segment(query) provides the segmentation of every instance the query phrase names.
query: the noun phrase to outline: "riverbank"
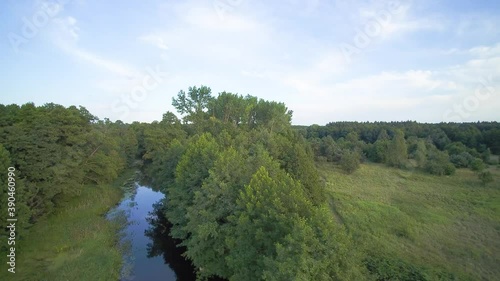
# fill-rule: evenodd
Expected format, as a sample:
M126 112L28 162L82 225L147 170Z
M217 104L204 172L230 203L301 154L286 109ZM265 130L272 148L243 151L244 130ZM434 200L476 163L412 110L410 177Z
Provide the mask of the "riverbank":
M57 208L55 212L33 226L24 240L20 242L23 249L19 252L15 275L6 271L0 273L0 280L80 280L84 281L111 280L118 280L122 263L122 254L117 246L120 224L106 220L105 215L110 209L118 204L123 196L123 191L120 187L133 175L133 171L127 171L112 184L85 186L78 197L69 198Z

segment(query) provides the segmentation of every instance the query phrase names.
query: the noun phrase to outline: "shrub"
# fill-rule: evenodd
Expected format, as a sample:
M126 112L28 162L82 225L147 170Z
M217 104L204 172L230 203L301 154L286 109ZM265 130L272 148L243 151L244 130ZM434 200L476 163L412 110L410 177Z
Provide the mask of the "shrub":
M343 154L339 164L343 170L349 174L353 173L353 172L359 168L360 162L360 156L358 152L349 150L345 150Z
M455 171L455 167L449 160L448 154L444 152L435 149L429 153L428 160L425 165L425 169L428 173L436 175L452 175Z
M469 167L474 158L470 153L466 152L461 152L463 153L452 155L450 157L450 162L452 162L456 168L465 168Z
M491 182L493 182L493 176L490 171L483 171L479 173L478 172L478 177L482 184L482 185L486 185Z
M475 159L471 161L470 166L471 170L476 171L480 171L484 169L485 169L486 165L484 164L483 160L479 159L480 158L475 158Z

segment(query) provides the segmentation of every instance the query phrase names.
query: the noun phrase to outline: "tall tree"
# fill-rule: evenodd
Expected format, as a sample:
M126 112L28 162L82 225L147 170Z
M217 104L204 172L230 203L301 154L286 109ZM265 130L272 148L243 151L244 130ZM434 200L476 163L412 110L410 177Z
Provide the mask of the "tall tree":
M166 189L168 202L166 216L173 225L171 233L172 237L179 239L185 239L188 234L185 228L188 222L186 215L189 207L192 206L195 192L201 189L202 183L209 175L209 171L217 158L220 149L219 146L211 134L205 134L199 136L195 136L194 140L190 143L177 166L175 174L176 181L174 185Z
M198 123L206 119L207 115L206 109L209 103L212 99L211 90L209 87L201 85L199 88L195 86L189 87L187 93L182 90L178 93L177 98L172 98L172 104L177 110L180 114L185 114L184 121L189 122Z
M417 165L419 168L423 168L425 165L427 158L427 149L424 140L418 140L417 145L417 147L414 153L414 158L417 163Z
M401 130L395 130L395 134L392 140L389 145L387 152L386 162L389 166L398 167L404 167L408 159L406 141L405 143L404 132Z

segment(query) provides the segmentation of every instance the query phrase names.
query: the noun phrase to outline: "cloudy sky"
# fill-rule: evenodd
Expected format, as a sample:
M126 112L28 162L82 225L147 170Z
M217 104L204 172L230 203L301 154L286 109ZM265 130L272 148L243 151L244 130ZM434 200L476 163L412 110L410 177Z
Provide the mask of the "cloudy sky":
M159 120L165 111L174 111L170 101L182 89L195 85L208 85L214 94L225 91L285 102L294 112L293 124L324 124L331 121L386 121L415 120L421 122L500 120L500 1L448 0L386 1L310 0L271 1L257 0L214 0L192 1L128 0L116 1L74 0L28 1L6 0L0 2L0 82L3 87L0 99L2 104L34 102L38 105L50 102L66 105L82 105L101 118L120 119L127 122Z

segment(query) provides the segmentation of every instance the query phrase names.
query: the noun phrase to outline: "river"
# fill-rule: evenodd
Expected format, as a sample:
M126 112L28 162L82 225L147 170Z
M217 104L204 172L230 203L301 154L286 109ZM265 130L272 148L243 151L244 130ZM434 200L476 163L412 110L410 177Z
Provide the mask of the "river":
M162 202L164 197L163 193L155 191L149 187L136 184L134 188L129 192L125 196L121 203L108 214L109 219L120 220L124 225L121 232L120 244L124 253L124 265L122 269L121 281L154 281L158 280L167 281L190 281L195 279L194 269L189 261L186 261L181 255L184 250L175 246L180 241L175 241L168 235L169 229L169 224L162 214Z

